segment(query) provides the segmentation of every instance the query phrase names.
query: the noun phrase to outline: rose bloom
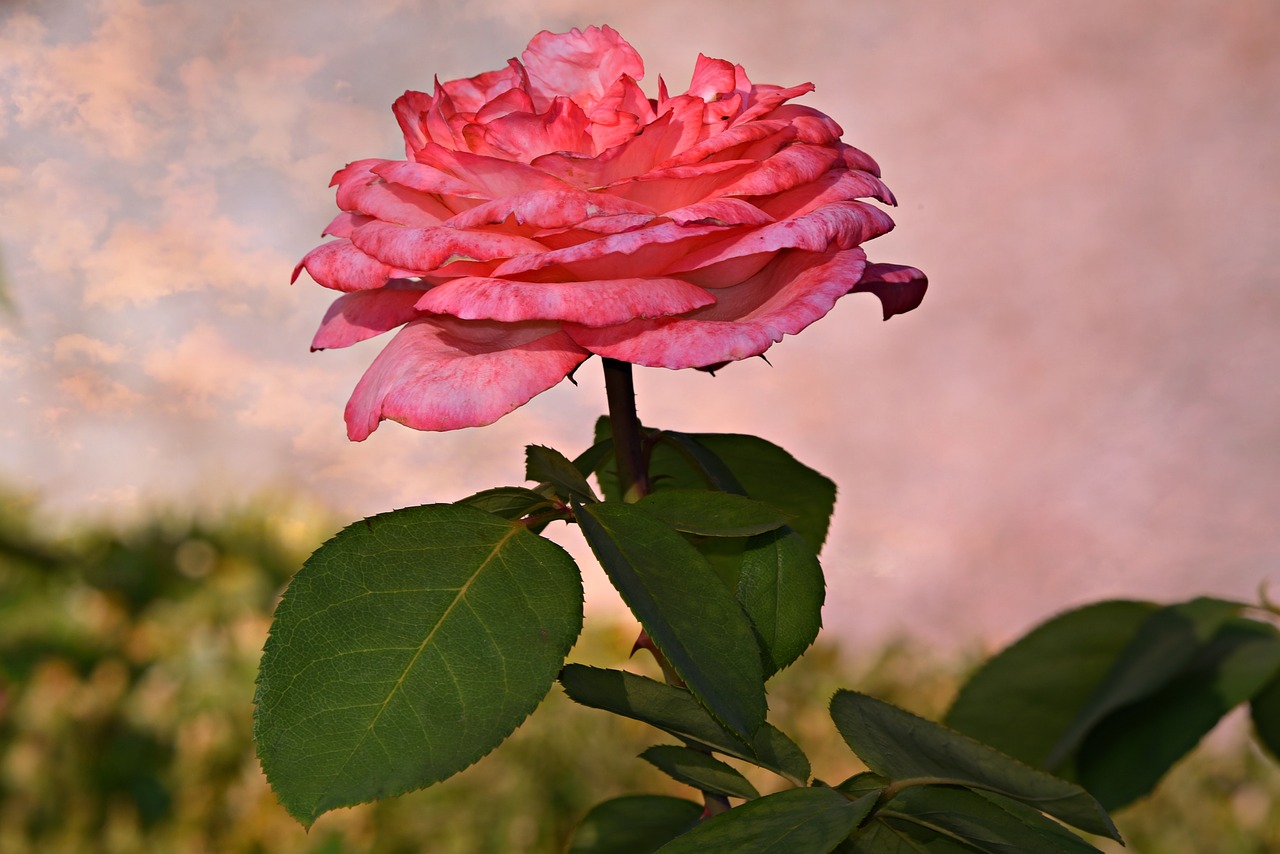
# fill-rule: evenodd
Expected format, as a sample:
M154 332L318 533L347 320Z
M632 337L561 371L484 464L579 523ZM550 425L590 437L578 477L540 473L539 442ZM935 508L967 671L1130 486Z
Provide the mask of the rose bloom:
M889 215L863 198L895 204L872 158L839 140L843 130L821 111L787 102L815 88L752 84L741 66L699 55L688 91L671 97L660 78L657 99L647 98L637 84L644 67L637 52L611 27L540 34L505 69L435 85L433 94L407 91L392 108L406 139L406 160L360 159L334 175L340 212L324 232L336 238L309 252L300 264L318 284L343 292L326 314L311 349L341 347L401 327L360 380L345 410L349 438L363 441L384 418L423 430L448 430L491 423L564 379L592 354L645 366L708 368L762 354L774 343L823 317L846 292L869 291L880 297L886 318L918 306L928 283L915 268L869 263L860 245L894 227Z

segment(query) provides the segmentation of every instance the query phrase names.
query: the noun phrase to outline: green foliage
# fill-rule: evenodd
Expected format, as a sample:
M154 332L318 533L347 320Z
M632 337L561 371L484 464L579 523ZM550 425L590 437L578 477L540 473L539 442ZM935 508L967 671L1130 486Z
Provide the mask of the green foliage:
M582 705L641 721L699 746L747 761L799 783L809 779L809 762L800 748L778 729L767 723L761 726L750 740L746 740L720 723L707 712L687 690L657 682L642 676L621 671L570 664L560 674L560 683L570 698Z
M527 447L525 474L537 486L490 489L454 504L411 508L351 526L313 555L282 600L262 662L256 726L262 763L284 804L306 824L327 810L429 785L456 773L502 742L544 696L557 671L563 689L576 703L655 726L683 743L650 747L640 758L703 795L704 818L690 829L687 805L669 800L613 800L591 814L572 844L579 850L710 850L881 851L1097 851L1049 817L1118 842L1121 836L1105 810L1140 797L1230 709L1255 697L1254 717L1269 717L1269 687L1280 670L1280 633L1270 624L1243 618L1241 604L1206 598L1166 607L1134 602L1107 603L1057 618L992 661L964 689L951 710L951 722L985 735L990 745L861 692L837 690L829 708L838 733L870 769L833 788L810 778L810 758L767 718L765 681L797 660L817 636L826 586L818 557L835 500L834 485L770 442L733 434L689 434L640 428L625 411L631 387L621 396L628 448L615 448L608 420L597 425L597 444L574 460L549 447ZM644 628L634 648L652 651L669 684L621 671L561 663L581 627L581 584L572 560L537 535L555 519L577 525L608 577ZM729 761L777 774L792 789L764 791ZM627 463L624 483L615 470L615 451Z
M464 769L505 739L545 696L582 626L582 588L575 564L562 549L515 523L469 506L430 505L381 514L350 526L318 550L295 577L280 604L264 652L256 703L255 730L264 770L288 810L308 825L327 810L430 785Z
M731 593L710 570L704 558L673 529L638 508L611 502L602 504L574 506L583 533L607 575L679 678L708 710L743 739L749 740L765 719L764 676L750 623Z
M755 800L713 817L659 849L660 854L736 854L748 851L763 854L796 854L812 852L819 854L830 851L849 835L873 807L874 797L853 801L831 788L813 787L786 790Z
M739 772L731 766L714 758L704 750L671 745L656 745L643 752L640 756L676 780L704 792L742 799L753 799L760 796L755 787Z
M738 598L751 621L761 648L766 676L770 676L797 660L816 638L821 626L821 608L825 598L825 579L816 555L809 544L791 526L750 538L744 547L737 588Z
M839 691L831 702L831 715L843 738L873 772L887 780L882 797L890 803L899 791L915 786L952 786L996 794L1038 809L1091 833L1119 839L1118 832L1100 805L1082 788L1032 768L973 739L884 702L853 691ZM1020 823L1010 814L1010 824Z
M95 527L55 540L24 519L20 503L8 503L0 518L0 851L76 854L82 851L357 854L563 852L577 824L599 802L633 791L682 804L684 824L647 848L601 847L574 851L653 850L694 823L703 806L687 798L693 791L634 757L655 741L650 726L572 703L557 689L500 749L448 781L412 794L322 816L308 834L278 805L253 755L248 701L276 593L302 562L303 550L337 528L292 506L263 503L199 523L170 517L122 530ZM1280 850L1280 770L1229 729L1196 750L1148 797L1119 813L1116 819L1133 852L1206 851L1241 854ZM944 710L967 663L916 645L897 644L836 654L821 643L770 683L770 721L799 741L831 780L852 774L860 767L814 699L850 683L932 716ZM626 655L635 629L592 620L571 660L608 664ZM716 750L764 794L786 785L774 772ZM130 584L99 565L107 555L117 567L134 567ZM618 828L653 815L646 796L638 807ZM1253 700L1265 708L1265 690Z
M611 799L598 804L585 816L575 832L568 850L569 854L650 854L665 843L695 826L703 810L700 804L685 799L653 795L637 795Z
M946 715L945 723L1036 767L1046 767L1051 752L1145 620L1158 609L1152 602L1112 601L1087 606L1065 613L1043 624L989 660L965 684Z
M1243 604L1203 598L1164 607L1142 602L1104 602L1077 609L1050 620L990 660L961 690L946 719L951 725L1022 760L1083 784L1108 809L1120 808L1151 792L1171 767L1184 756L1232 709L1251 700L1256 727L1264 744L1280 710L1267 707L1268 687L1280 672L1280 631L1268 623L1240 616Z
M841 852L880 852L885 851L930 852L987 852L993 854L1097 854L1098 849L1035 810L1007 798L968 789L933 786L910 788L902 791L877 810L875 818L835 850Z
M703 490L673 488L658 491L640 499L635 505L677 531L711 537L745 537L777 530L787 523L791 517L765 504L734 494Z

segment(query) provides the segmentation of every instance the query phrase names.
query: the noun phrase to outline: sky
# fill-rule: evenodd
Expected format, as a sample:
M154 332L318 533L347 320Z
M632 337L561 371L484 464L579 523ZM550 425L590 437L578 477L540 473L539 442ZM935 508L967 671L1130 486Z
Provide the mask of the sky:
M1255 597L1259 583L1280 581L1280 239L1280 6L1267 1L1016 2L652 0L639 4L552 0L444 2L34 2L0 2L0 258L9 307L0 309L0 485L33 496L46 519L129 518L159 506L211 510L268 491L293 493L343 520L521 481L524 444L548 444L572 455L589 445L592 421L606 406L598 362L489 428L422 434L388 422L363 444L346 441L341 408L382 341L312 355L308 342L333 294L289 273L336 211L328 178L350 160L404 155L390 103L405 90L504 66L539 31L609 23L641 52L651 95L660 75L681 92L699 52L741 63L756 82L817 85L802 101L835 117L849 142L875 155L899 201L896 231L868 245L871 260L911 264L928 272L932 286L922 308L883 324L872 296L851 296L817 324L755 359L709 375L641 368L637 380L641 418L656 427L761 434L836 480L841 492L825 557L829 583L826 626L852 644L903 634L934 640L1006 640L1056 610L1102 598ZM588 606L611 607L606 583L591 575Z

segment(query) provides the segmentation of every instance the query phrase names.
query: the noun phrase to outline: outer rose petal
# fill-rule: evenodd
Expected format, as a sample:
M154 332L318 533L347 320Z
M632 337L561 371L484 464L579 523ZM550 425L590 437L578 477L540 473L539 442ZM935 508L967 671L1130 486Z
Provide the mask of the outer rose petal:
M869 264L859 282L850 292L871 292L881 300L885 321L897 314L902 314L919 306L927 291L928 279L922 271L909 266L889 264Z
M344 211L355 212L402 225L419 227L436 225L453 215L435 196L386 181L373 170L387 161L363 160L352 164L336 173L332 181L338 185L337 204Z
M490 424L561 381L590 355L552 324L522 324L472 323L425 317L407 324L377 357L357 385L345 411L349 439L362 442L387 418L415 429L441 431Z
M387 265L363 252L346 239L339 239L321 245L310 251L294 269L293 278L294 282L304 267L317 283L329 288L342 291L356 291L382 287L389 279L409 277L415 275L411 271Z
M636 318L650 318L681 314L713 304L717 300L706 290L681 279L665 278L632 278L596 281L577 281L558 283L537 283L475 277L455 279L434 288L419 298L416 309L438 314L446 314L466 320L491 320L509 322L533 320L562 320L593 326L615 325Z
M797 333L827 313L838 299L858 283L865 266L865 254L860 248L825 253L787 252L742 285L717 292L718 304L681 317L634 321L613 327L593 328L565 323L565 331L581 346L599 355L641 365L672 368L703 367L760 355L785 335Z
M423 295L422 287L397 288L385 287L376 289L344 294L331 305L313 339L311 351L345 347L383 333L418 317L421 313L413 305Z

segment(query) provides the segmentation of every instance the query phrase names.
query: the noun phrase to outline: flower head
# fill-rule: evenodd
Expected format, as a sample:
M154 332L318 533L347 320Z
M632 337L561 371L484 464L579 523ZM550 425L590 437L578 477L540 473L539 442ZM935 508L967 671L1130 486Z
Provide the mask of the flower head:
M401 327L359 382L345 412L350 438L362 441L386 418L420 429L445 430L491 423L562 380L592 354L649 366L700 369L754 356L823 316L846 293L869 290L881 298L886 318L918 306L927 285L915 268L868 263L861 245L894 227L884 209L866 200L895 203L872 158L841 141L842 130L830 117L789 101L814 89L753 84L741 66L699 55L688 91L671 97L660 79L657 99L646 98L638 84L644 65L635 50L608 26L563 34L540 33L506 68L435 85L432 95L409 90L393 106L406 142L405 160L360 159L334 175L340 212L324 232L337 238L312 250L299 264L320 284L343 292L328 311L311 347L341 347Z

